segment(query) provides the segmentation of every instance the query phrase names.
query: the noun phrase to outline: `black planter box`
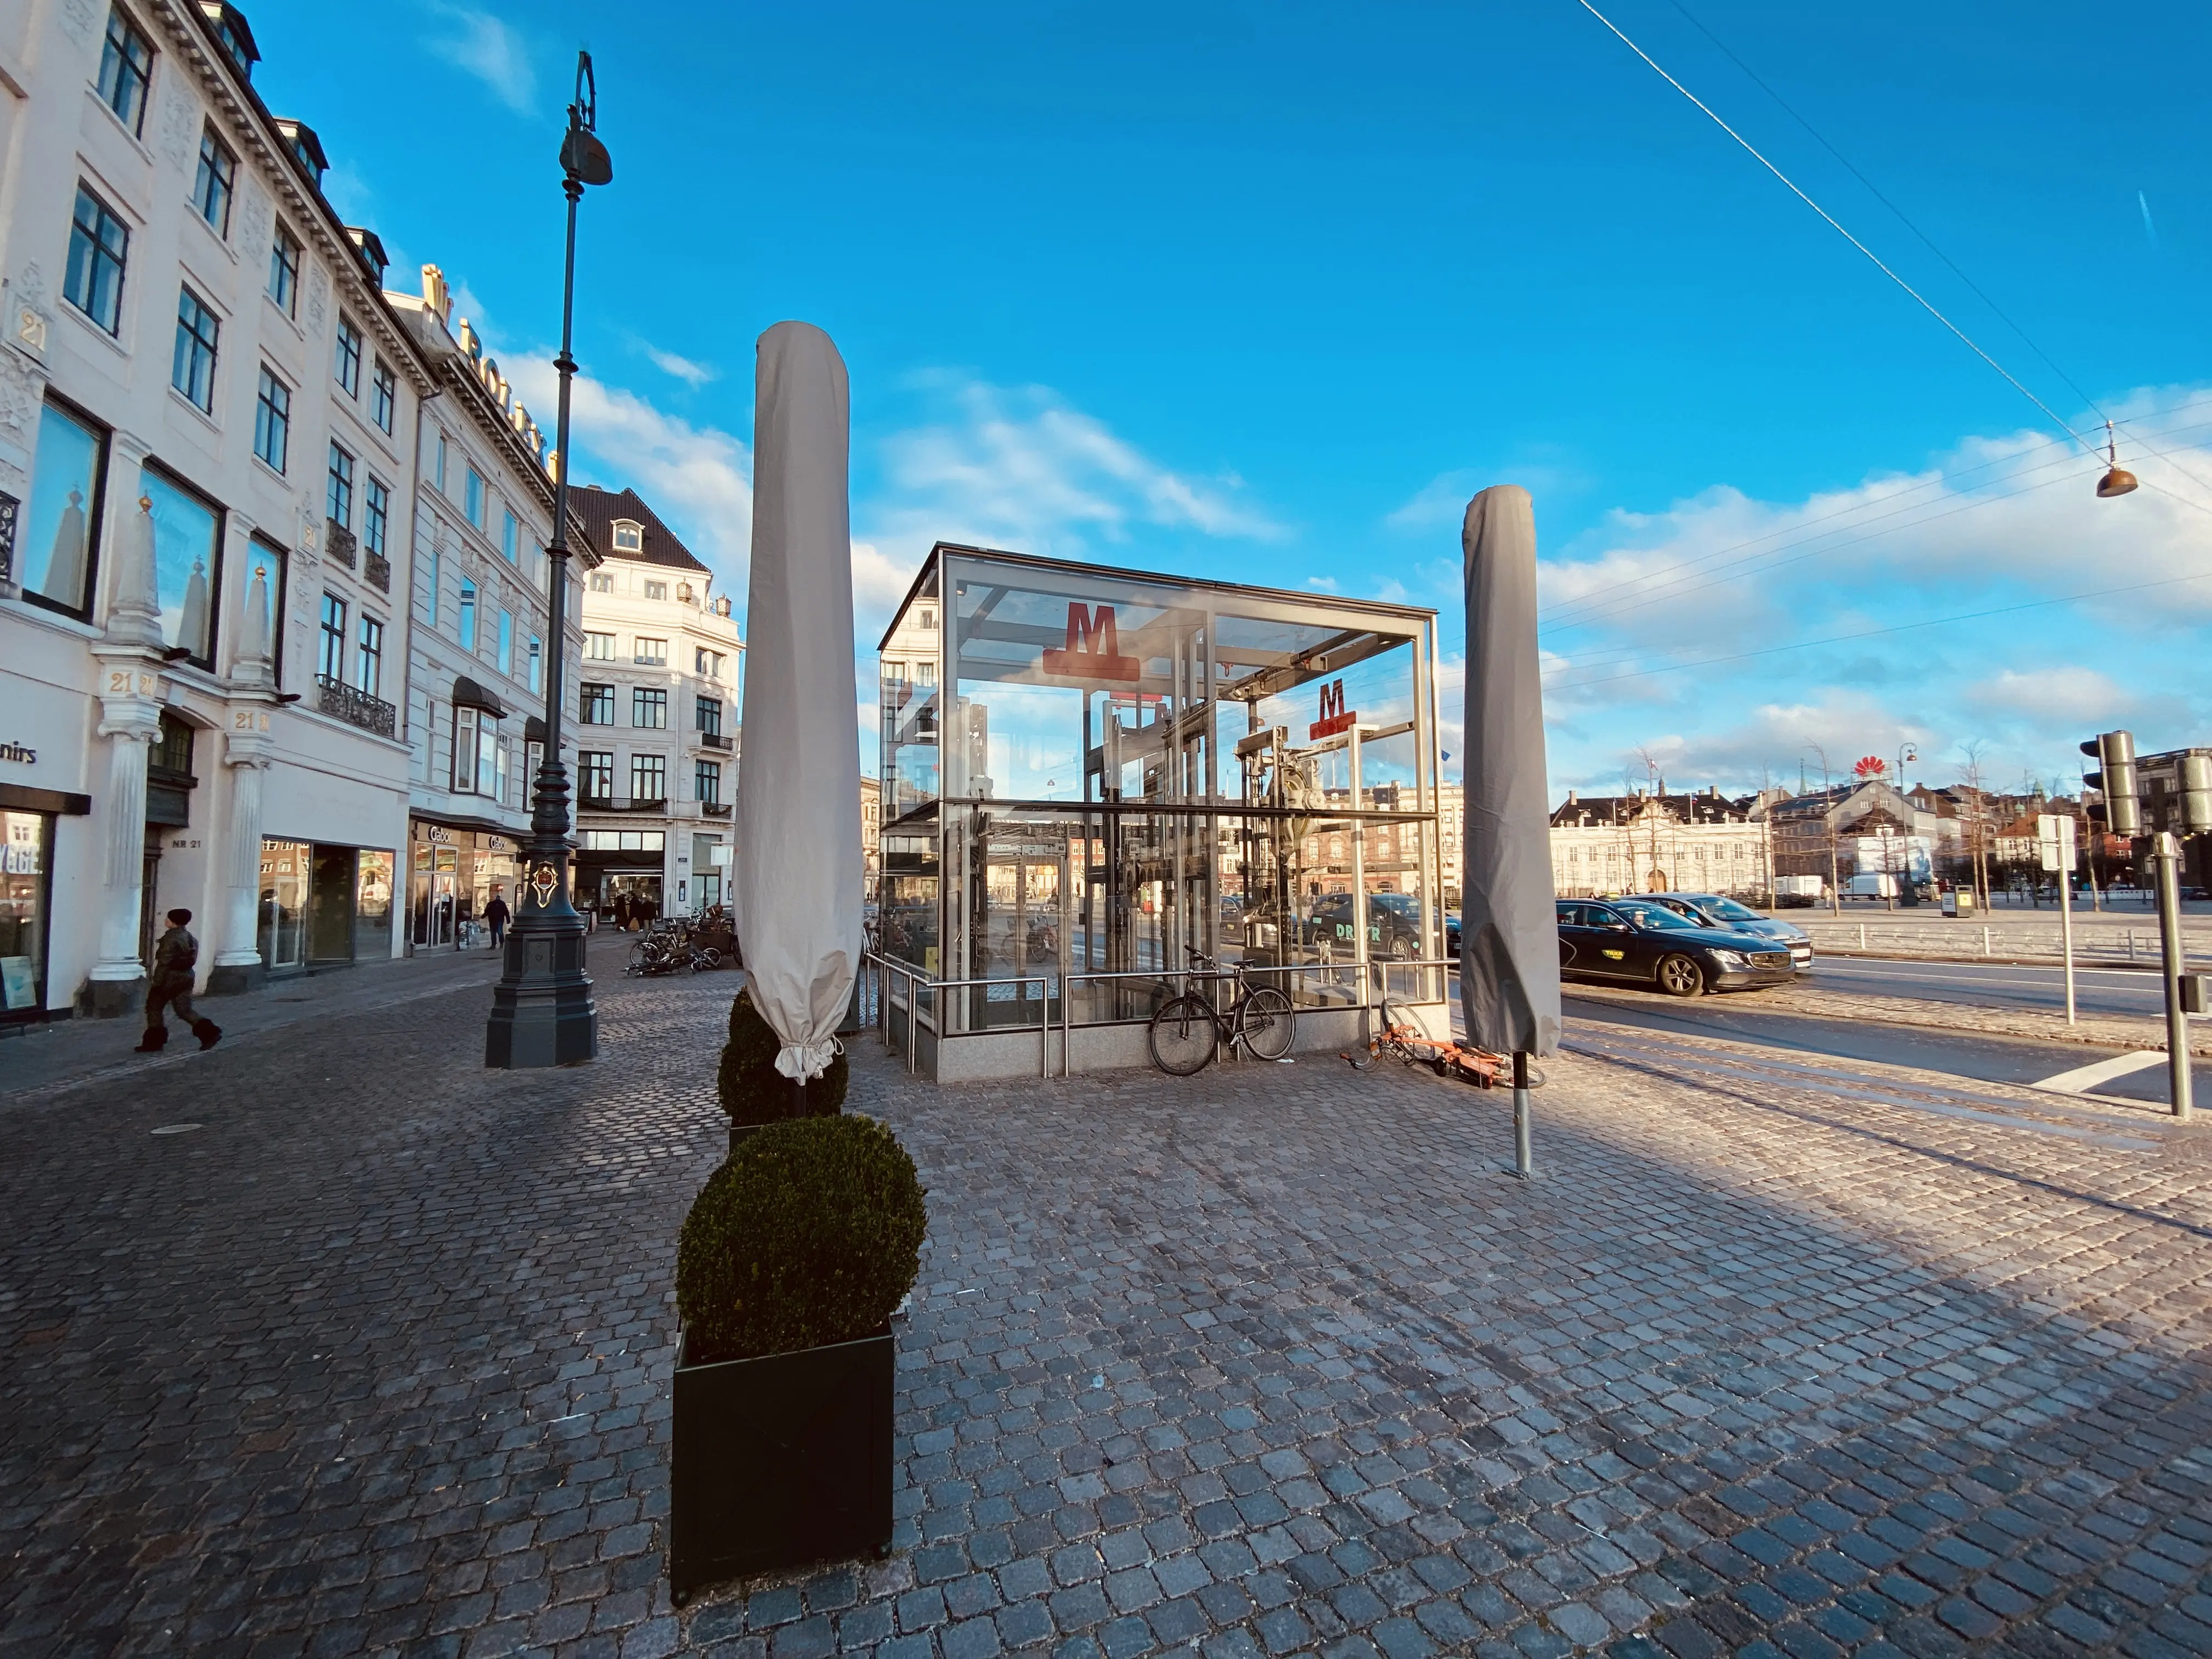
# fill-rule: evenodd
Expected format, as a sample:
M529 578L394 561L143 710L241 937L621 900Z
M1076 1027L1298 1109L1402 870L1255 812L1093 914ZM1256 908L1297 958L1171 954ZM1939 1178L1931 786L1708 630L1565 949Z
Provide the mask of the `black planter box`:
M728 1133L728 1153L734 1156L744 1142L763 1125L743 1125L731 1123Z
M669 1571L672 1595L680 1599L715 1580L878 1552L892 1534L892 1438L895 1347L889 1324L859 1340L775 1355L699 1365L690 1364L680 1344L674 1380Z

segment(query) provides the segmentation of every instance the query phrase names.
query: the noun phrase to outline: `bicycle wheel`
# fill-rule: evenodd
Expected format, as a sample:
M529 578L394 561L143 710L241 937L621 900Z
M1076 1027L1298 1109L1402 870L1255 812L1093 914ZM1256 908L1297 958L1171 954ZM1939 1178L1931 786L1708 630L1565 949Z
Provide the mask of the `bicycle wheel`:
M1288 996L1278 988L1268 987L1255 990L1238 1006L1237 1030L1249 1051L1257 1058L1271 1061L1281 1059L1290 1052L1295 1035L1295 1010Z
M1155 1066L1171 1075L1189 1076L1204 1068L1214 1057L1220 1040L1218 1018L1211 1006L1200 996L1187 994L1168 1000L1153 1015L1148 1029L1148 1045Z
M1387 1054L1404 1063L1413 1064L1419 1058L1412 1045L1421 1039L1421 1029L1407 1005L1395 996L1386 994L1376 1014L1375 1042L1379 1052Z
M632 975L642 976L650 972L653 956L645 942L640 941L632 947L626 969L627 973Z

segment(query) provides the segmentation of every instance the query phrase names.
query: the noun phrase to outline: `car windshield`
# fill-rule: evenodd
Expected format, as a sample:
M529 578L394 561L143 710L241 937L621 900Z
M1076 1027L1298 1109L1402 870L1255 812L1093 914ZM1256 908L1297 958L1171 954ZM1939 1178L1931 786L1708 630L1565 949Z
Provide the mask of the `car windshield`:
M1759 921L1765 920L1759 913L1737 902L1724 897L1698 901L1698 908L1713 916L1730 921Z
M1690 930L1698 925L1661 904L1654 903L1616 904L1615 908L1621 916L1640 928L1653 931Z

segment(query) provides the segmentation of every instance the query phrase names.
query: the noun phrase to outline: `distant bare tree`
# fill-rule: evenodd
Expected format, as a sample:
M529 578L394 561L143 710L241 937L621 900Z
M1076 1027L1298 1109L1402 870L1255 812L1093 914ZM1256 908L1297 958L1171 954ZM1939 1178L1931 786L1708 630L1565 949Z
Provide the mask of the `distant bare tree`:
M1963 816L1974 887L1979 902L1986 908L1989 902L1987 861L1989 834L1987 799L1984 786L1984 757L1989 746L1984 740L1976 739L1960 744L1961 768L1968 793L1966 810Z

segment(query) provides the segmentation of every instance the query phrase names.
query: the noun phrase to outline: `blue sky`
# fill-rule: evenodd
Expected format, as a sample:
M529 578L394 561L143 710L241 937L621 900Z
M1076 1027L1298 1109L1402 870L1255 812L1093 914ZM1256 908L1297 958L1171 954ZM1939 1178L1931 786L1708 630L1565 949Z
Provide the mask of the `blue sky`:
M2209 21L2201 8L2153 3L2108 21L2056 3L1778 8L1714 0L1598 0L1602 10L2080 430L2112 416L2143 490L2096 501L2094 463L1571 0L1490 6L647 6L617 29L603 7L398 3L368 32L343 8L256 4L264 95L324 137L334 200L383 236L399 272L433 260L549 425L562 215L554 156L576 46L592 48L617 182L588 199L580 268L578 476L643 491L743 596L755 337L787 316L829 329L853 372L855 579L866 643L935 537L1203 575L1410 599L1441 609L1447 657L1459 651L1457 518L1472 490L1500 481L1531 488L1545 556L1553 784L1608 790L1653 757L1672 785L1744 787L1917 744L1913 776L1957 777L1970 744L1991 783L2075 775L2077 738L2124 722L2147 748L2212 738L2205 635L2212 574L2212 371L2206 333ZM1778 92L2026 332L2031 346L1696 25ZM2164 585L2058 605L2041 601L2152 581Z

